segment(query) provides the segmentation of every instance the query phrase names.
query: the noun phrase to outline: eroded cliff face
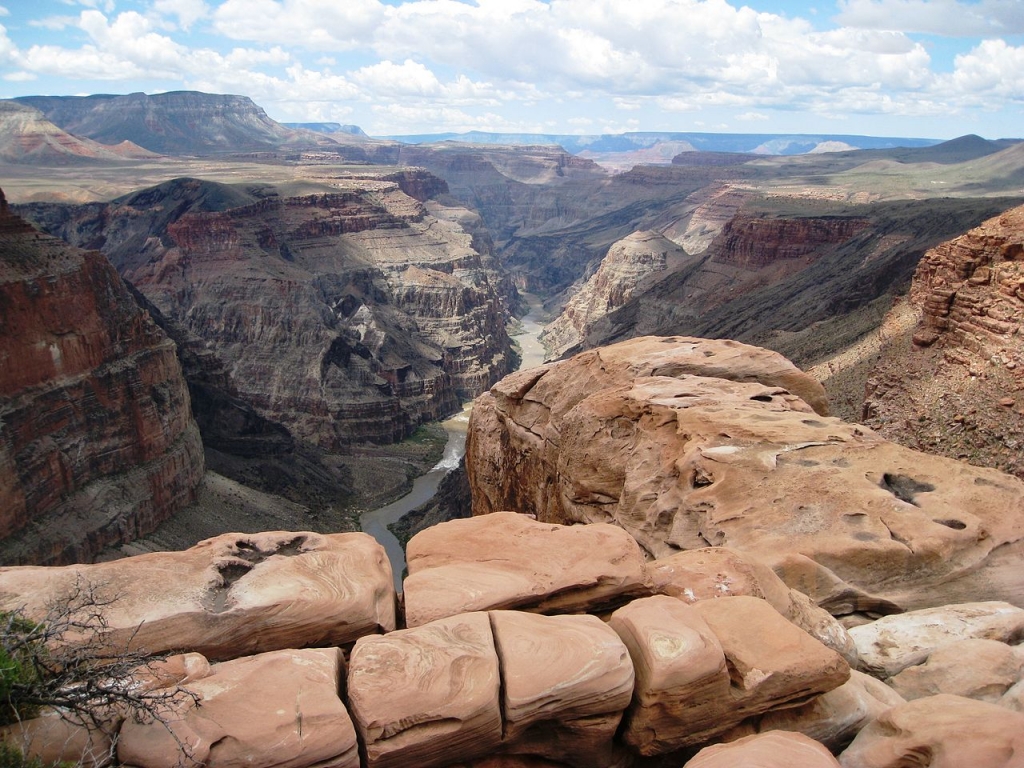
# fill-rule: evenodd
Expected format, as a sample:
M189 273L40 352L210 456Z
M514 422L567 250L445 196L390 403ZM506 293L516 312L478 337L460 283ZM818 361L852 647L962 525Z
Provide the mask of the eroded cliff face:
M444 191L444 182L424 172L411 170L386 176L338 180L337 191L285 198L263 189L257 195L194 180L176 180L103 207L82 207L80 218L35 206L32 213L48 220L66 238L80 237L104 248L120 271L164 314L202 340L221 359L239 396L265 417L286 426L295 436L331 450L355 441L390 442L407 437L419 424L455 412L460 400L473 397L511 369L510 343L504 327L505 312L498 275L471 230L472 214L430 199Z
M597 270L578 290L567 303L558 318L546 327L542 338L551 358L557 358L583 341L594 322L620 306L671 266L675 269L692 259L680 246L655 232L641 231L632 234L614 244L608 251Z
M83 252L40 232L10 213L0 196L0 513L0 561L7 563L58 563L88 560L106 546L122 543L146 534L174 512L192 502L203 471L202 448L174 345L136 303L109 261L99 253Z
M1024 477L1024 461L1020 460L1024 427L1024 342L1020 341L1024 314L1024 207L1018 207L987 221L976 228L929 251L918 266L909 297L910 309L919 319L910 339L897 340L888 348L868 381L863 412L865 421L890 438L934 452L1001 469Z

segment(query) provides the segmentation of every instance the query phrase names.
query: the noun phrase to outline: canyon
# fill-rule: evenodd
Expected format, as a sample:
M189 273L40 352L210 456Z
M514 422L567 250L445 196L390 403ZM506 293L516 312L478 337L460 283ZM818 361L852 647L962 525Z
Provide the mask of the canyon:
M112 716L98 729L49 713L8 728L5 737L44 757L164 767L187 754L205 764L287 766L691 766L770 758L790 766L898 766L906 755L927 755L932 765L1014 766L1024 725L1024 475L1020 465L1022 280L1021 144L968 137L940 144L779 158L681 148L672 161L610 173L594 160L552 145L400 144L342 130L279 126L247 98L180 94L35 99L0 104L16 204L0 197L0 505L8 514L0 550L0 608L40 621L84 584L104 601L104 647L161 654L131 684L173 694L165 723ZM442 490L403 524L404 562L355 528L359 517L387 525L388 502L431 466ZM473 401L461 469L436 423ZM530 330L546 314L546 363L508 333L530 299Z

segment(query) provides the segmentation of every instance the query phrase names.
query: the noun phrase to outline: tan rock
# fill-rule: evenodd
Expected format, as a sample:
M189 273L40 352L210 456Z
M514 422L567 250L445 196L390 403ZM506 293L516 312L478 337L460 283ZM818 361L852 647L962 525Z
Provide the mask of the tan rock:
M649 555L659 559L680 551L710 546L733 546L772 565L797 554L828 570L864 605L900 610L981 599L1000 599L1024 603L1024 482L1002 473L916 452L888 442L867 428L814 414L805 402L778 387L680 373L672 355L718 354L716 347L678 338L633 340L508 377L477 401L472 418L466 459L476 514L503 508L530 513L549 522L614 522L628 531ZM664 364L653 362L660 346Z
M691 760L685 764L685 768L836 768L840 765L824 746L801 734L776 731L771 733L752 735L731 743L714 745L704 748Z
M906 668L888 680L888 684L904 698L910 700L946 693L998 704L1009 689L1024 678L1024 646L1013 647L997 640L969 639L938 646L928 657L924 663Z
M842 657L787 621L763 600L745 596L726 597L688 605L665 595L635 601L613 613L609 623L621 636L633 659L637 679L633 702L625 717L624 740L644 755L655 755L706 742L749 717L779 706L790 706L840 685L849 677L849 669Z
M544 616L512 611L493 611L490 615L502 676L505 751L533 754L576 766L610 765L613 761L613 738L632 695L634 678L633 667L628 651L614 630L594 616Z
M119 761L140 768L171 768L191 760L210 768L245 765L255 768L306 768L313 765L335 768L359 768L358 745L350 716L337 693L344 662L340 648L275 651L212 665L209 675L185 686L199 698L199 706L189 706L162 722L139 723L129 720L122 727L116 747Z
M992 704L945 694L915 700L892 708L862 730L850 746L839 758L843 768L901 768L908 765L926 765L930 768L1018 768L1024 764L1024 715Z
M657 593L670 595L691 604L701 600L736 595L746 595L764 599L781 614L827 646L842 654L852 666L857 662L856 646L844 627L826 611L816 605L805 595L787 586L772 570L752 556L726 547L714 547L680 552L647 564Z
M365 748L368 768L392 766L438 766L477 758L496 751L502 740L499 667L488 614L479 612L441 619L419 627L359 639L350 658L348 692L352 714Z
M773 709L758 717L752 718L724 736L724 740L730 740L735 736L773 731L788 731L801 733L822 744L835 754L847 746L861 729L891 707L905 702L904 698L884 683L866 674L853 670L850 679L842 685L817 697L798 707Z
M350 644L363 635L395 628L395 594L389 563L381 546L365 533L329 534L270 532L256 534L227 534L204 541L189 550L147 554L110 562L57 568L15 567L0 569L0 609L24 606L29 617L43 617L48 605L65 599L77 589L93 588L98 596L112 601L102 611L110 629L108 640L117 649L128 645L154 653L186 649L198 652L212 659L225 659L266 650L293 647Z
M863 670L880 677L892 677L908 667L922 663L937 649L954 642L971 638L998 640L1002 642L1017 642L1024 637L1024 610L1004 602L986 602L952 605L884 617L872 623L852 628L850 633L857 645Z
M569 526L546 524L510 511L443 523L420 532L410 540L407 549L409 576L404 583L406 625L418 626L441 617L490 608L515 608L542 613L596 611L620 605L635 596L650 595L651 589L643 555L633 539L619 527L609 525Z
M0 728L0 743L9 744L19 749L26 757L39 760L41 765L49 766L61 764L71 764L85 768L108 765L115 757L114 744L109 734L89 724L63 717L53 709L45 710L40 716ZM117 721L109 725L116 732Z

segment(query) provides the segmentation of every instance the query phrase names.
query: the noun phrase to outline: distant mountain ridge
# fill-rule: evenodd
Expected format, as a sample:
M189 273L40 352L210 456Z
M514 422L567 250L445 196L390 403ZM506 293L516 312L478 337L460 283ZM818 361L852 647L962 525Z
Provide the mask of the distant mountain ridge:
M884 137L832 134L752 134L685 132L639 132L593 135L508 133L472 132L452 133L397 135L381 137L412 144L452 141L483 144L530 145L557 144L575 155L581 152L626 152L653 147L663 142L687 142L695 151L752 153L786 155L806 154L825 142L838 142L854 149L890 149L898 147L926 147L941 143L938 139Z

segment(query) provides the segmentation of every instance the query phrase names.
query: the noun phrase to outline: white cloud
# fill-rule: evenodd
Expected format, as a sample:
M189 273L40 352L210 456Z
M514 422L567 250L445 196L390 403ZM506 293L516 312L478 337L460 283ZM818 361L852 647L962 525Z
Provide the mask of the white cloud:
M10 14L9 10L4 6L0 6L0 17L3 17L11 15Z
M951 89L959 94L984 96L986 94L1009 99L1024 99L1024 47L1014 47L1001 40L985 40L969 52L956 56L954 64L954 71L947 81Z
M758 112L746 112L737 116L738 120L746 122L760 122L769 120L768 115Z
M330 51L359 47L372 37L374 30L384 16L384 6L376 0L226 0L213 13L213 26L219 33L233 39L301 47L313 50Z
M965 2L961 0L839 0L838 22L847 26L874 29L937 34L949 36L994 36L1024 33L1024 6L1017 0L981 0L977 2Z
M177 23L181 29L188 30L198 21L209 16L210 10L204 0L154 0L152 10L162 16L172 16L177 18Z

